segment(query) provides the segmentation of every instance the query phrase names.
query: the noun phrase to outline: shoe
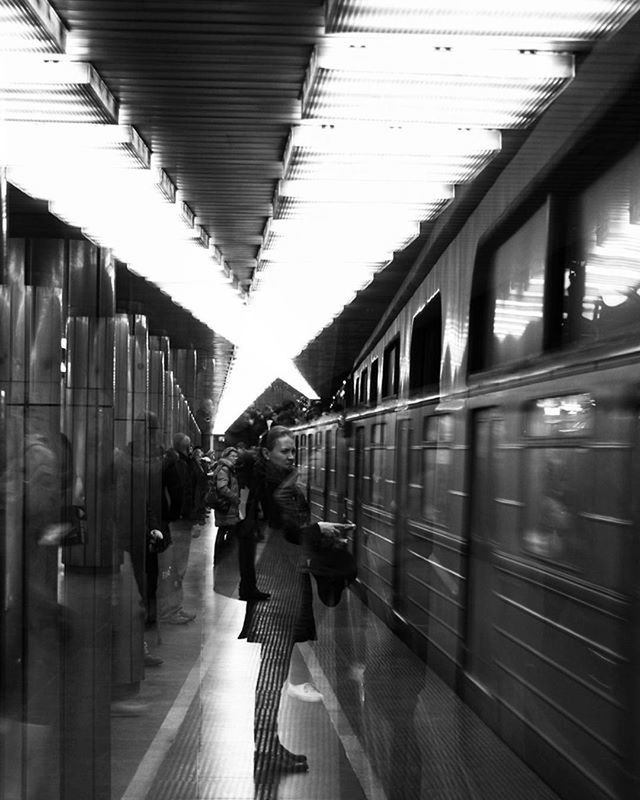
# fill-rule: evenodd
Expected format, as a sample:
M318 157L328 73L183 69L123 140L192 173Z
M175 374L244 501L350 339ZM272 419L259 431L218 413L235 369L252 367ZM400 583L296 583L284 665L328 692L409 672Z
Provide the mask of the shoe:
M136 717L141 715L147 711L149 707L148 703L132 700L121 700L119 701L112 701L110 714L113 716L126 717Z
M239 593L239 599L245 601L264 601L269 600L271 596L271 592L267 592L259 591L257 589L249 593Z
M323 701L323 696L312 684L308 682L296 685L287 682L285 685L285 693L290 697L306 702L314 703Z
M278 757L283 759L292 761L296 763L303 763L307 762L307 756L303 754L297 754L293 753L287 749L280 743L278 742L275 752Z
M196 616L197 616L196 612L187 611L183 609L181 609L176 613L180 616L184 618L189 622L195 620Z
M282 753L279 749L274 752L256 752L254 755L254 773L264 773L271 770L283 773L297 773L308 772L309 766L305 756L303 761L293 759L294 754L286 755L289 751L282 747Z
M153 656L150 652L146 640L143 642L144 646L144 667L154 667L159 666L163 663L163 659L157 656Z

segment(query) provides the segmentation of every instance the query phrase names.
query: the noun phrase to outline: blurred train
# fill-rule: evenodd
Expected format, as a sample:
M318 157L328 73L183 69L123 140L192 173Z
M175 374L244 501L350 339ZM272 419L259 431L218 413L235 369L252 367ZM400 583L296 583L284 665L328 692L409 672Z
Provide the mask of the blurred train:
M404 285L355 363L344 388L344 409L295 428L301 477L306 483L315 518L356 522L353 548L360 569L356 590L441 677L564 798L640 797L640 543L638 527L640 360L640 104L638 24L612 48L604 45L585 61L573 86L554 104L477 206L452 231L444 222L435 230Z

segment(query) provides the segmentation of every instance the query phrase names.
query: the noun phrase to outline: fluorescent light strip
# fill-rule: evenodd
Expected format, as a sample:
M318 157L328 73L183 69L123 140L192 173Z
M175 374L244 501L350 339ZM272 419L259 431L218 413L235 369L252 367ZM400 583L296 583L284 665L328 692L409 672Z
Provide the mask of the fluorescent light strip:
M67 32L62 22L50 4L44 0L4 0L0 9L0 39L2 52L28 53L60 53L65 51Z
M88 63L71 62L63 57L50 58L32 55L0 58L0 101L3 119L12 121L53 122L116 122L118 117L118 104L95 69Z
M107 151L116 151L120 154L116 158L124 159L128 157L142 167L149 167L151 163L151 152L134 128L129 125L123 125L92 123L58 123L52 122L35 125L22 121L0 123L0 162L8 166L18 164L31 164L35 162L42 162L47 166L55 159L89 159L93 162L107 157ZM128 162L122 159L120 166L124 166Z
M366 184L372 181L391 183L395 182L446 183L461 183L470 181L486 166L496 153L494 152L478 155L457 156L432 158L391 156L384 154L378 156L358 155L330 156L298 149L289 160L284 176L286 180L322 181L326 180L333 181L342 180L357 181Z
M293 152L300 149L328 155L357 154L362 156L383 154L410 157L429 157L462 155L493 152L501 149L501 133L496 130L468 129L437 125L420 125L397 121L390 124L367 122L318 119L320 120L305 120L300 124L292 127L288 141L284 159L285 168Z
M351 75L372 74L405 80L412 76L429 77L437 81L453 77L460 81L473 80L490 83L508 76L509 82L536 82L557 79L571 79L574 74L574 60L571 55L543 52L458 48L425 47L423 43L407 37L388 37L381 41L368 42L358 46L338 41L328 41L317 46L312 55L307 80L313 81L313 74L320 70L332 72L345 72Z
M383 182L370 181L365 184L346 181L318 181L282 180L278 182L277 192L279 196L286 196L297 200L321 202L332 202L338 199L340 203L356 202L372 202L377 200L391 204L395 202L415 204L436 202L453 198L454 190L453 185L425 183L418 185L412 182L398 182L390 186Z
M416 0L394 0L393 4L376 0L326 0L325 29L327 34L363 33L426 34L451 37L462 35L508 37L532 37L562 41L591 40L610 33L621 26L637 9L637 3L631 0L565 0L560 4L555 0L537 0L533 11L530 5L520 5L509 0L448 0L439 4L434 2L427 3Z
M303 117L308 118L364 119L374 121L397 120L440 123L450 125L506 129L527 126L540 114L566 84L567 78L554 77L526 83L512 82L508 78L495 80L491 82L479 80L433 79L427 76L409 76L407 80L395 81L384 76L380 77L331 72L319 70L304 100Z

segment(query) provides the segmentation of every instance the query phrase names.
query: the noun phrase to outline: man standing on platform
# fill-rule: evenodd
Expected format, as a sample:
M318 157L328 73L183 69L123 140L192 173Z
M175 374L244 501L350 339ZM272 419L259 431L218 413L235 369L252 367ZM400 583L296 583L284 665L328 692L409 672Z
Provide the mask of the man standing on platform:
M195 500L196 490L193 471L190 464L191 440L185 433L178 433L174 436L173 447L165 454L163 468L163 516L168 522L171 534L172 545L164 552L159 554L159 581L157 595L158 612L161 622L172 624L184 624L195 619L196 613L183 609L183 589L182 585L188 563L194 517L196 513Z

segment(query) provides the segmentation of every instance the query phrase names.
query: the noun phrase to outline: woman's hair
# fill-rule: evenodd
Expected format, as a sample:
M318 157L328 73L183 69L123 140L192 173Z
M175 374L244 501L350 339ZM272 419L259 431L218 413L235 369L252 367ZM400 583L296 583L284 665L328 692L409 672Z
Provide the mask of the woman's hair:
M287 426L277 425L272 425L263 435L260 440L260 447L272 451L279 439L287 437L293 438L293 435Z
M238 452L237 448L233 446L229 446L222 452L221 456L222 458L226 458L233 453L238 453Z

